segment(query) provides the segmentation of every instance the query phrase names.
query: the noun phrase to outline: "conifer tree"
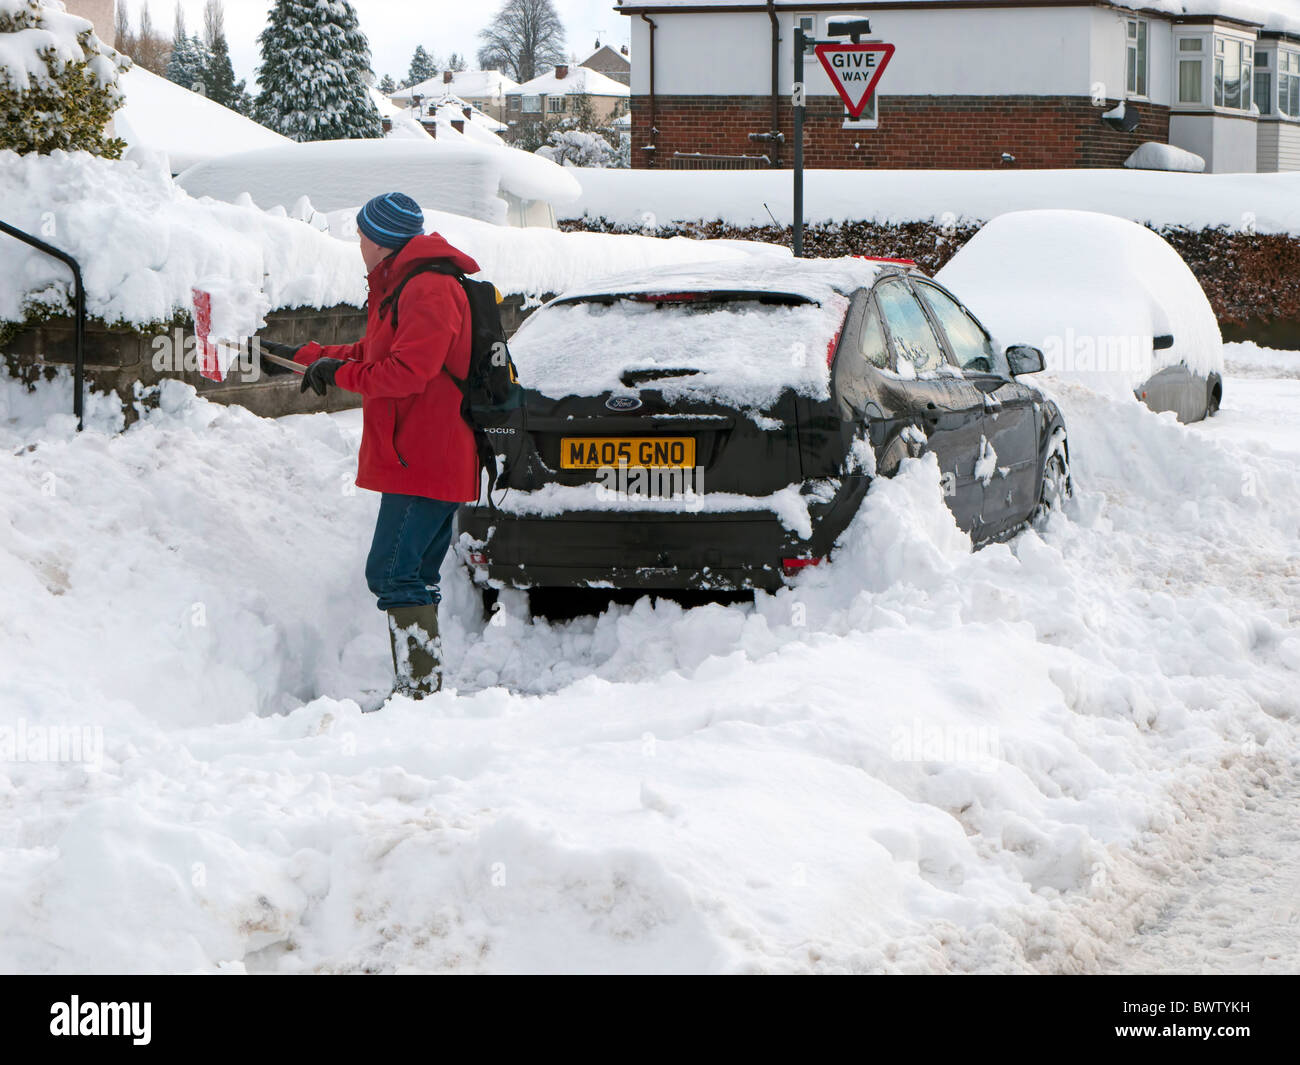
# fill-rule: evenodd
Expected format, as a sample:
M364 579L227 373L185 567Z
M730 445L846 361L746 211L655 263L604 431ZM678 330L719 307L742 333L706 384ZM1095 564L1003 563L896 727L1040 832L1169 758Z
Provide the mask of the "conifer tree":
M264 124L297 141L349 138L377 138L383 135L382 120L369 93L370 53L367 39L359 27L356 14L349 0L335 0L325 5L312 0L275 0L267 26L259 36L262 60L257 73L262 88L256 102L256 118Z

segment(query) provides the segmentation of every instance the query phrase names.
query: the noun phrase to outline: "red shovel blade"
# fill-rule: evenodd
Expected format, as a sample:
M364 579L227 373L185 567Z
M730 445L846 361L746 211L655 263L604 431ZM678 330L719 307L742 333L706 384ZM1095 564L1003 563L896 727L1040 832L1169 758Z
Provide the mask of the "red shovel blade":
M192 288L195 332L199 351L199 372L203 377L220 382L223 378L219 362L217 346L210 338L211 324L211 294L203 289Z

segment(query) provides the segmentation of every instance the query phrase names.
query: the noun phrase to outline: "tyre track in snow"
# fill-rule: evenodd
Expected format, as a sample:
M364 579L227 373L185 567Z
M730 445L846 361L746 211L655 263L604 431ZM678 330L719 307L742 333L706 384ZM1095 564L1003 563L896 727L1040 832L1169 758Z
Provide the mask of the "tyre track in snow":
M1211 851L1190 863L1172 886L1173 896L1157 917L1120 945L1102 963L1103 972L1121 974L1159 973L1186 974L1237 973L1292 974L1300 972L1300 827L1294 814L1300 798L1300 774L1260 782L1247 791L1241 808L1224 825Z

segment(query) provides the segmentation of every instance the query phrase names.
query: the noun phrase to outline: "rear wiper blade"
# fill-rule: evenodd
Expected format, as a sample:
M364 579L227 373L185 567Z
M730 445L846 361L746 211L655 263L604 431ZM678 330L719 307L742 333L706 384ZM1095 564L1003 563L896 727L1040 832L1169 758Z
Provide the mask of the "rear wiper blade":
M739 290L728 289L672 291L666 289L661 291L639 291L584 294L558 298L553 301L553 305L572 305L586 303L594 303L607 306L619 301L675 305L740 303L753 302L765 305L794 306L811 305L820 307L820 301L808 296L791 292Z
M647 368L641 369L625 370L620 376L621 383L627 387L635 387L646 382L663 379L692 376L700 373L699 369L685 368Z

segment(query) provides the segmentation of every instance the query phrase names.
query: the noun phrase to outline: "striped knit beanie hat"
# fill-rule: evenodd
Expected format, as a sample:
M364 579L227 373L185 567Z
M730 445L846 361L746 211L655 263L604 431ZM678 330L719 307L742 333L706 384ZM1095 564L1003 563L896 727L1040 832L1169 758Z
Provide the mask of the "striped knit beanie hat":
M413 237L424 233L424 220L421 208L413 199L399 192L391 192L372 198L362 207L357 216L357 228L378 246L399 250Z

